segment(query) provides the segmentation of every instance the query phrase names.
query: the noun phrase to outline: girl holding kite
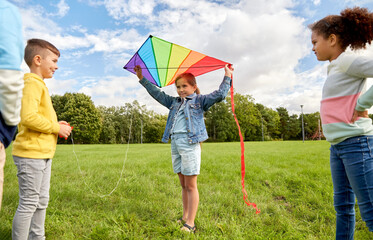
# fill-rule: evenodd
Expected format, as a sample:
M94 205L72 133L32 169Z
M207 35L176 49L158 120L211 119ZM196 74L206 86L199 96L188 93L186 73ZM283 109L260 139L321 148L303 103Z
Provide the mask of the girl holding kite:
M340 15L330 15L309 26L312 31L311 39L316 56L319 61L330 61L327 78L323 87L321 106L320 112L323 126L323 131L326 138L331 144L330 151L330 161L334 195L334 207L337 213L336 230L336 239L353 239L355 223L355 195L356 195L361 215L370 231L373 231L373 130L372 121L368 115L367 109L371 108L373 104L373 87L365 91L366 78L373 77L373 59L358 55L351 51L345 51L349 46L352 50L365 49L367 44L371 44L373 37L373 13L364 8L356 7L343 10Z
M203 116L204 111L207 111L212 105L225 99L231 85L231 79L233 71L232 67L225 66L225 76L218 90L206 95L201 95L197 86L195 76L190 73L184 73L178 76L175 81L176 89L179 97L173 97L166 94L143 77L141 68L138 64L134 69L141 83L152 97L160 103L169 109L169 113L162 141L166 143L171 139L171 147L172 163L174 172L178 174L182 190L183 216L177 221L183 223L182 230L194 233L196 229L194 221L196 216L199 202L199 195L197 185L197 177L200 173L201 155L201 150L200 143L204 141L208 138Z

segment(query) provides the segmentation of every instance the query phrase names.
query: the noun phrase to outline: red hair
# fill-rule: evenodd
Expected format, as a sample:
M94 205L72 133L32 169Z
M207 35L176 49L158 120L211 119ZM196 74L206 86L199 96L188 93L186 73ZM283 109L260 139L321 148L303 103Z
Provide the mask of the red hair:
M183 73L179 75L178 75L175 80L175 84L176 84L178 80L182 78L186 80L188 83L189 84L194 87L195 85L196 87L195 93L197 94L200 94L200 91L198 87L197 88L196 80L195 76L191 73Z

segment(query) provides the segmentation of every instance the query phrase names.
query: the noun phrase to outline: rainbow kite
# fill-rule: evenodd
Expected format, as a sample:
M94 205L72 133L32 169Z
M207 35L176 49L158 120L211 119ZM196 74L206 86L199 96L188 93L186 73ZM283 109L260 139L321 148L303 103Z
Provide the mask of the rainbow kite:
M150 35L148 38L135 54L123 68L135 74L134 67L139 64L143 71L143 76L158 87L162 87L170 85L174 83L176 77L180 74L186 72L191 73L195 76L198 76L208 72L222 68L228 63L205 55L200 53Z

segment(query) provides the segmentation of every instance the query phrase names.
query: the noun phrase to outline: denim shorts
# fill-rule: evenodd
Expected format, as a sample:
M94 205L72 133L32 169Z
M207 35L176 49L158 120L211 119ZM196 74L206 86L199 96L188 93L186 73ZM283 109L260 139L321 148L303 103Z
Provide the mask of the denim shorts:
M199 175L200 171L201 159L201 148L199 143L190 144L188 140L187 134L173 134L171 137L171 148L172 162L174 173L180 173L184 175L190 176L195 175Z

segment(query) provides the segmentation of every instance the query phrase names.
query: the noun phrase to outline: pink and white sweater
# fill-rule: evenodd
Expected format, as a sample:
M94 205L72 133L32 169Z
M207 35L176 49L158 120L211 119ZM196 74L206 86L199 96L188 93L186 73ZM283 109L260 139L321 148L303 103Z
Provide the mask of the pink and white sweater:
M363 135L373 135L372 119L368 118L360 118L354 123L351 122L354 110L363 111L369 109L373 104L373 86L365 92L366 78L373 77L373 59L344 52L336 59L332 61L328 67L328 73L327 78L323 87L320 113L322 122L323 132L326 138L332 144L336 144L348 138Z

